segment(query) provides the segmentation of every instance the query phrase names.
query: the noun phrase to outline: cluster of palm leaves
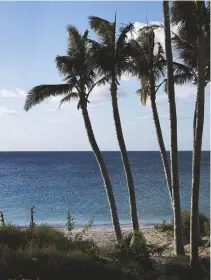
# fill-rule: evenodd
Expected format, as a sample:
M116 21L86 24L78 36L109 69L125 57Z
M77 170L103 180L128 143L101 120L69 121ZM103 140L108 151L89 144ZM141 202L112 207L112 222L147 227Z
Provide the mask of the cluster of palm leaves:
M132 173L128 157L122 129L118 105L118 87L123 74L130 74L140 80L141 87L136 91L140 96L142 105L146 104L147 99L150 100L157 138L159 146L174 216L175 254L185 254L182 239L177 155L177 128L174 83L183 84L190 81L197 84L196 104L194 120L193 149L193 175L192 198L192 229L191 234L192 256L192 263L197 262L198 254L197 234L198 220L198 206L200 174L200 162L204 107L204 90L210 78L209 33L210 14L209 5L204 1L174 1L170 8L168 1L163 1L163 7L166 54L160 43L155 41L155 28L159 27L149 25L139 30L135 39L130 35L134 33L134 24L130 23L117 30L116 15L113 22L94 16L88 17L90 28L96 33L98 41L91 40L88 36L88 29L82 35L77 28L71 25L67 27L68 35L68 50L66 56L56 56L56 62L57 68L64 78L65 83L54 85L40 85L33 88L28 92L25 104L26 111L50 96L61 96L61 104L72 99L78 99L78 109L81 109L87 136L97 161L103 178L117 243L122 244L122 234L115 200L109 175L99 147L95 138L88 112L89 97L95 87L100 85L109 84L113 111L113 117L127 183L132 224L134 232L139 231L139 224L136 206L135 189ZM166 152L156 104L156 93L163 85L168 95L169 105L169 111L171 148L170 152L171 157L169 162ZM172 53L172 44L179 55L180 62L173 62ZM170 26L170 20L178 26L178 34L171 34Z

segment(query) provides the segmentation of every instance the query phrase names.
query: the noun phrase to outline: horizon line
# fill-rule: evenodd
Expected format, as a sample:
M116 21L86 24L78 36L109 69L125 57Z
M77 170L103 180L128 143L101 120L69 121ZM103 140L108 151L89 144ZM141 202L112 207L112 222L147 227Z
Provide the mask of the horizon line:
M7 151L5 150L1 151L0 149L0 153L3 152L94 152L91 150L24 150L26 151L22 150L17 150ZM127 150L127 152L161 152L158 150ZM103 150L100 152L121 152L118 150ZM192 152L192 150L178 150L178 152ZM200 152L210 152L210 150L203 150ZM166 152L170 152L168 149Z

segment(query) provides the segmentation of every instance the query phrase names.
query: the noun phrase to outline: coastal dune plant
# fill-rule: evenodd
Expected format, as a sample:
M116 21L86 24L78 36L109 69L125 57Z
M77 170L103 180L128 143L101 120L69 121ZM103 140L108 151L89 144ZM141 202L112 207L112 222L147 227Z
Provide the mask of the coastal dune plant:
M0 211L0 220L1 226L5 226L5 224L4 215L2 211Z
M181 216L180 196L179 187L178 164L178 157L177 134L177 116L175 99L174 80L174 75L173 60L171 40L170 21L169 1L164 0L163 3L164 27L165 42L166 54L167 76L167 88L169 109L170 131L170 153L171 175L172 202L174 218L174 232L175 254L178 255L184 255L185 254L182 235Z
M20 247L25 247L27 243L27 233L20 228L14 225L10 224L5 224L4 226L0 226L0 244L2 244L7 245L9 249L16 249Z
M139 224L137 212L135 192L135 188L132 173L122 129L118 103L118 88L119 82L123 73L128 71L130 59L130 45L128 41L128 33L132 31L134 27L132 23L129 24L117 30L116 23L116 15L113 23L104 19L94 16L89 16L89 23L92 30L97 34L99 41L92 40L92 50L94 62L94 66L99 74L104 79L104 83L110 83L110 92L113 112L113 116L117 138L120 149L121 156L126 177L128 188L130 208L133 231L139 231Z
M93 59L90 49L90 44L88 38L88 31L86 30L84 34L80 34L76 27L71 25L67 27L68 33L68 50L66 56L56 56L56 64L59 71L64 78L67 84L49 85L40 85L33 88L28 92L24 108L27 111L47 98L54 96L59 96L63 97L60 104L62 104L73 99L78 99L78 109L81 109L82 114L85 127L89 142L91 146L100 169L101 175L102 175L110 209L113 227L115 232L116 242L121 243L122 235L118 215L115 199L112 186L102 154L96 141L87 109L88 99L89 94L90 94L95 86L104 82L104 79L99 77L99 75L94 70L92 61Z
M129 271L139 279L156 279L156 275L150 255L150 251L145 238L142 232L138 231L139 232L133 232L125 236L121 245L116 247L107 254L109 257L122 266L123 271ZM150 277L148 278L148 273L150 273ZM133 241L134 237L136 240L135 242Z
M70 211L69 209L67 212L67 218L66 216L67 222L67 227L68 233L72 233L72 231L75 227L75 223Z
M33 206L30 210L30 227L32 231L34 229L36 225L34 221L34 217L35 211L34 212L35 207Z
M38 280L36 279L43 280L49 279L54 280L63 280L67 279L80 280L89 279L96 280L100 279L105 280L109 279L114 280L135 280L135 278L125 276L120 266L117 263L105 264L95 257L79 251L69 252L61 252L51 248L43 248L45 249L23 250L18 250L11 252L5 250L6 255L4 259L6 263L0 260L0 276L1 280L15 279L24 280L22 279Z
M184 211L182 211L181 214L182 230L184 238L189 244L190 241L190 219L191 221L190 211L188 210ZM203 213L199 213L199 232L200 236L210 236L210 218L204 214ZM174 229L174 224L173 220L169 223L167 223L164 219L163 222L154 226L155 229L160 232L164 232L173 233Z
M67 238L64 234L64 233L57 230L47 225L40 225L35 227L32 232L30 229L27 232L27 244L32 247L34 248L38 248L42 249L43 248L54 247L58 250L63 250L63 251L72 249L72 240Z

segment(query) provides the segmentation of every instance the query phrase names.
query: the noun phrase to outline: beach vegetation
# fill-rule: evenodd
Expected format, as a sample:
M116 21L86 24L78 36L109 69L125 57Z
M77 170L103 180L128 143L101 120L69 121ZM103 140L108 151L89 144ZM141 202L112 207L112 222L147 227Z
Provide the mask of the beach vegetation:
M25 247L27 243L27 236L26 231L24 231L19 227L16 226L9 223L10 224L5 224L4 226L0 226L0 244L4 244L4 245L8 246L9 249L16 249L20 247Z
M110 258L116 262L121 265L122 269L125 271L129 271L139 279L142 277L146 277L150 273L151 276L156 275L153 265L152 259L150 257L150 250L147 245L146 240L142 232L140 231L134 234L134 232L129 234L125 236L121 245L116 246L111 250L107 254Z
M0 226L4 226L5 224L4 215L2 211L0 211Z
M30 210L30 227L32 231L34 229L36 225L34 221L34 217L35 211L34 212L35 207L33 206Z
M199 213L199 223L200 235L203 236L210 236L210 218L204 214L203 213ZM186 240L187 239L189 243L190 241L190 232L191 216L191 212L189 211L182 211L181 214L182 220L183 232L185 236Z
M31 248L21 249L12 251L5 247L0 246L1 253L0 264L0 276L2 280L15 279L28 279L33 280L37 279L44 280L48 279L54 280L73 279L77 280L90 279L114 279L116 280L129 279L133 278L124 278L124 274L119 265L110 263L110 264L103 263L91 255L89 255L80 251L64 252L59 251L52 247L43 249Z
M182 226L183 238L189 245L190 241L190 225L191 221L190 216L190 211L188 210L184 211L182 211L181 214ZM199 220L200 236L210 236L210 218L203 213L199 213ZM169 223L167 223L164 219L163 222L154 226L155 229L160 232L166 232L170 234L174 233L173 232L173 220Z
M68 208L67 214L67 218L66 216L67 222L67 227L68 233L71 233L74 228L75 228L75 224L74 219L71 214L70 210Z
M56 249L62 251L60 250L66 251L71 250L72 246L72 240L65 236L63 232L56 229L47 225L40 225L35 227L33 231L29 229L26 230L27 236L27 243L31 245L33 247L42 248L55 247Z
M173 228L174 226L172 222L171 223L167 223L166 220L163 220L162 223L155 225L154 227L157 231L162 232L167 232L172 233L174 228Z

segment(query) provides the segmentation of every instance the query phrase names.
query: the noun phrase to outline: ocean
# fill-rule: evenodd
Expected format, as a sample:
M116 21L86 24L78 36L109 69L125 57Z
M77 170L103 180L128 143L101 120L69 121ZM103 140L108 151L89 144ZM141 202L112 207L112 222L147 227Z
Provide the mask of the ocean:
M67 210L70 209L75 221L76 225L83 225L94 216L94 225L111 225L110 214L102 178L94 156L92 152L0 152L0 211L3 211L6 222L11 222L18 225L23 226L29 225L30 215L30 208L35 205L35 224L43 223L56 226L64 226L66 222L66 218ZM163 220L170 221L172 217L172 211L168 192L165 180L163 168L159 152L128 152L136 189L137 209L141 227L151 226ZM118 208L119 218L122 225L130 225L130 219L128 193L125 177L119 152L102 152L107 166L113 187ZM179 152L179 172L181 205L183 210L190 209L192 156L192 152ZM200 200L200 211L208 215L210 212L210 152L202 152L201 175Z

